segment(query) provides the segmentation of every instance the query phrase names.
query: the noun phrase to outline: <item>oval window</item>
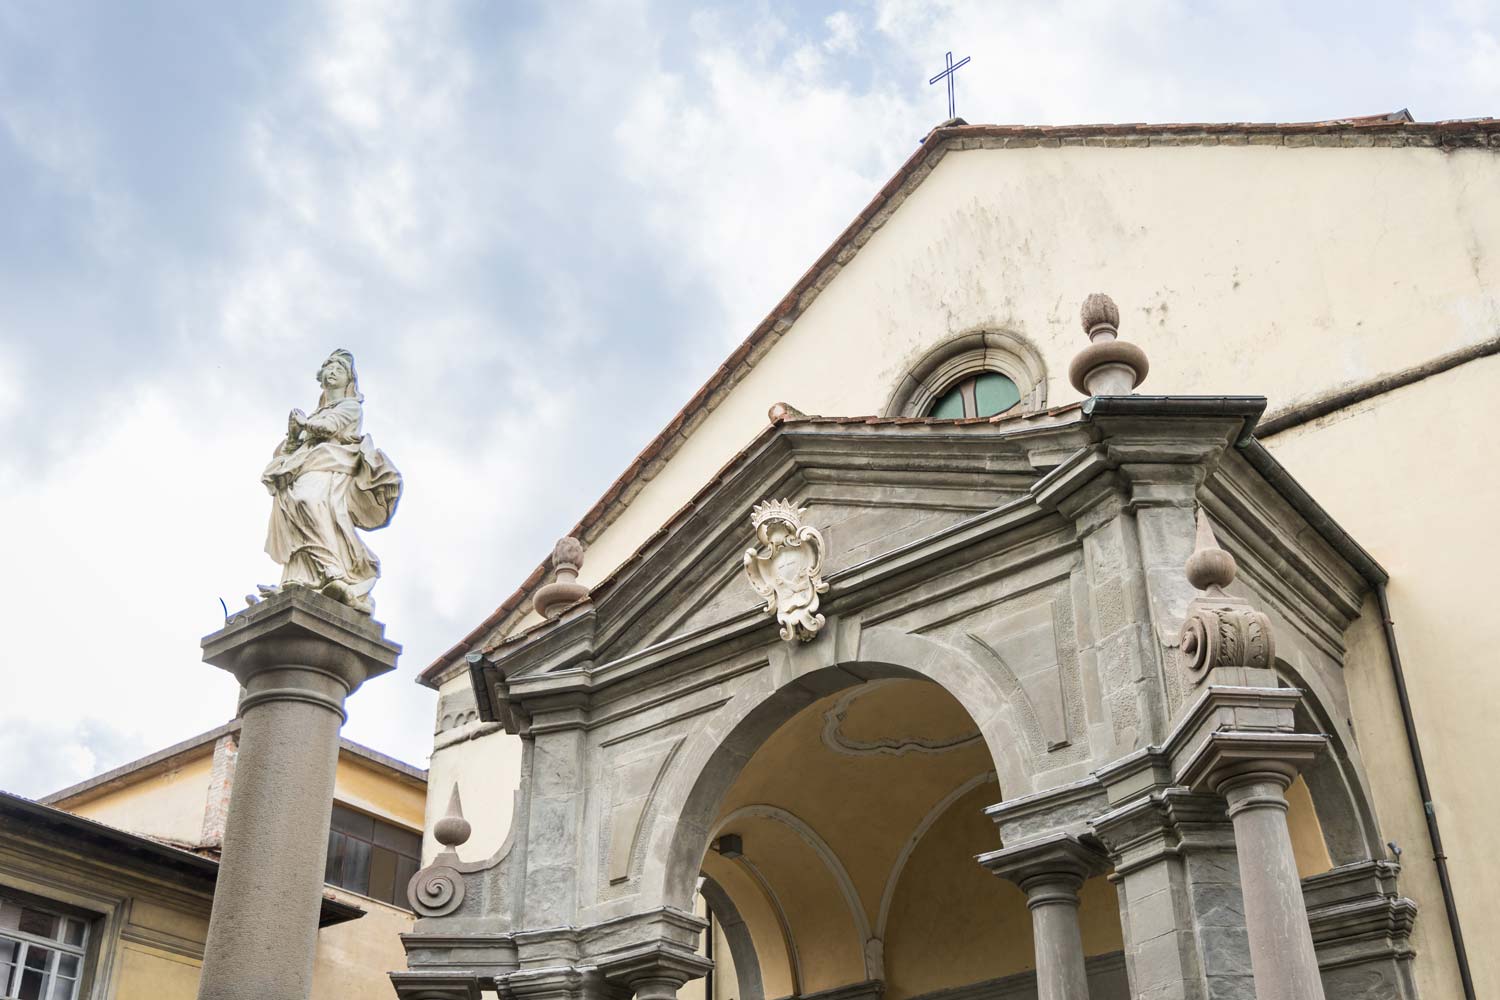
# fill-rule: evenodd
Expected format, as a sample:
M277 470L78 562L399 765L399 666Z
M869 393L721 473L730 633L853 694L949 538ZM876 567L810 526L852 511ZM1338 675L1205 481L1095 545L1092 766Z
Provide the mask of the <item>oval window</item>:
M1020 401L1021 394L1015 382L1006 376L995 372L984 372L960 381L937 399L929 413L930 417L942 419L990 417L1008 410Z

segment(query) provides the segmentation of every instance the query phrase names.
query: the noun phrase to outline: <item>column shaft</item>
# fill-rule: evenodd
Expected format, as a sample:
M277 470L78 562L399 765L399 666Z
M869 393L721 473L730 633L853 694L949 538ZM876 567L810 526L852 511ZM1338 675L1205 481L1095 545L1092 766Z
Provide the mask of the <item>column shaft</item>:
M1032 916L1039 1000L1088 1000L1089 990L1078 916L1080 879L1069 877L1029 881L1024 886Z
M1234 826L1245 915L1257 1000L1325 1000L1323 989L1287 822L1287 806L1284 791L1291 778L1279 773L1249 773L1220 784Z
M244 704L239 757L231 798L199 992L199 1000L246 1000L273 997L297 1000L310 994L325 866L345 686L326 672L297 667L263 670L252 679Z

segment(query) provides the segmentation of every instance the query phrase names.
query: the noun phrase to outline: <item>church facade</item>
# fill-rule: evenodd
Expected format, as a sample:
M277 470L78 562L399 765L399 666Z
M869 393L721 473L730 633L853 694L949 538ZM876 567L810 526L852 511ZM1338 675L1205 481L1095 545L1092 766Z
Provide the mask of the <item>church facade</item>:
M403 998L636 996L970 998L1450 997L1500 988L1495 956L1462 947L1500 932L1482 900L1500 873L1483 844L1500 808L1476 760L1495 744L1487 714L1500 683L1481 655L1487 609L1476 566L1496 550L1500 484L1478 444L1496 416L1500 341L1500 123L1421 123L1402 115L1301 125L940 127L528 580L422 676L440 692L424 865L410 886L418 919L393 982Z

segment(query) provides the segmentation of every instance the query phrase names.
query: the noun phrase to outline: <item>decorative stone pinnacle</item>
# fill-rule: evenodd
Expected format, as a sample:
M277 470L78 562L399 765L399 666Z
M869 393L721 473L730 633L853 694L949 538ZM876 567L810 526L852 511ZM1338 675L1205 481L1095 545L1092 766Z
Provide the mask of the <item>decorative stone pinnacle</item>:
M772 404L767 413L769 421L774 424L789 420L807 417L805 413L788 403L780 401Z
M1145 353L1135 345L1118 339L1119 309L1111 297L1102 293L1092 293L1085 299L1080 313L1083 328L1091 343L1073 359L1069 369L1070 381L1077 390L1090 396L1113 395L1128 395L1145 380L1150 367Z
M434 838L448 850L453 850L465 843L471 835L472 827L463 815L458 784L454 783L446 814L435 823L433 828Z
M562 610L587 596L589 592L587 587L576 582L585 554L585 548L581 541L572 537L564 537L558 541L554 547L551 559L554 572L553 581L539 588L533 598L533 605L538 614L545 618L555 618Z
M1196 538L1195 549L1185 563L1186 577L1194 588L1212 594L1222 594L1224 589L1232 583L1237 573L1237 565L1232 555L1218 546L1214 533L1205 513L1200 506L1197 512Z
M1253 608L1248 601L1228 594L1224 590L1237 576L1237 565L1232 555L1219 547L1205 513L1200 506L1197 513L1195 549L1184 564L1188 581L1202 593L1190 603L1179 638L1178 663L1192 683L1202 683L1216 670L1230 671L1219 683L1242 684L1251 683L1244 673L1250 670L1270 671L1274 665L1274 638L1269 617Z

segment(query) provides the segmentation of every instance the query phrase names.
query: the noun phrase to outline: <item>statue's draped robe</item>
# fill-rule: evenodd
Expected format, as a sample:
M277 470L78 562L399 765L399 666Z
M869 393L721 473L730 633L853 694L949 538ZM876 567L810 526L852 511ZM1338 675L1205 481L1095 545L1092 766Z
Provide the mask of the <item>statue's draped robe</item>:
M362 432L362 406L355 397L323 404L307 417L303 442L291 453L278 448L261 479L274 497L265 551L284 567L281 586L300 585L319 590L331 582L343 582L351 597L362 597L372 588L379 574L379 560L355 533L356 527L368 530L384 527L393 516L401 491L401 475Z

